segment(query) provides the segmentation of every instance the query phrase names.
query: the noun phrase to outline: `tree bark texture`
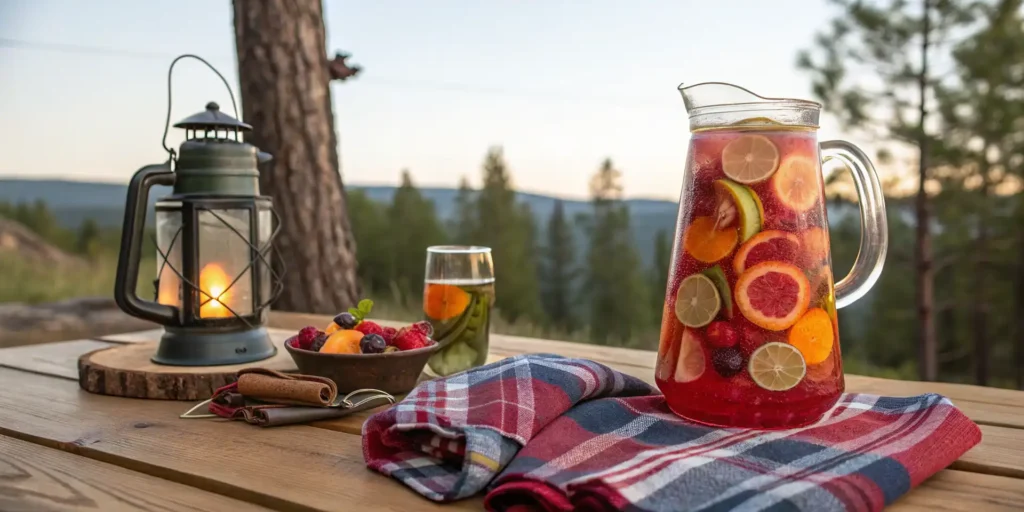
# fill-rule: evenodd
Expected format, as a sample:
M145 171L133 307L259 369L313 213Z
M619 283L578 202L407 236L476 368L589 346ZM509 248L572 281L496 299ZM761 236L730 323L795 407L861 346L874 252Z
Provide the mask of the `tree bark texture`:
M919 95L919 119L918 142L920 155L919 160L919 183L916 199L916 240L915 249L916 299L919 341L919 375L923 381L937 381L937 343L934 319L934 265L931 246L930 215L926 185L928 173L928 137L925 131L927 115L928 61L928 54L930 43L930 30L931 4L930 0L925 0L923 13L922 64L918 77Z
M341 178L329 83L330 79L321 0L234 0L234 22L244 120L254 127L246 140L274 156L273 160L262 165L260 182L263 193L271 196L281 221L281 233L274 248L281 257L285 269L283 293L273 308L287 311L332 314L356 305L359 295L356 268L355 243L348 218L346 196Z

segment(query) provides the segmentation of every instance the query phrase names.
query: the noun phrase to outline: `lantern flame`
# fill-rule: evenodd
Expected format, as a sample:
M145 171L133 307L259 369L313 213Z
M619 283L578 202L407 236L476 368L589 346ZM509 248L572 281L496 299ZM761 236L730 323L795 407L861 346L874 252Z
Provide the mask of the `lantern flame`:
M231 311L224 304L230 304L231 294L226 291L231 281L229 276L219 264L209 263L202 268L199 279L199 288L209 296L201 294L200 303L208 301L200 307L200 318L223 318L232 316Z

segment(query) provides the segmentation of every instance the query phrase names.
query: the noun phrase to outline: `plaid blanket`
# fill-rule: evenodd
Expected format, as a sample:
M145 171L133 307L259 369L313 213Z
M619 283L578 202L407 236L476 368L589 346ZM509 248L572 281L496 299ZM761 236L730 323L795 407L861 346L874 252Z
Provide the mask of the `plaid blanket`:
M816 510L879 510L943 468L980 441L980 430L945 398L932 394L899 399L849 393L818 424L798 429L775 431L713 428L688 422L672 414L658 393L643 382L591 361L551 355L531 355L514 357L450 377L422 383L401 403L368 419L363 428L364 456L370 469L392 476L431 500L449 501L467 497L489 488L485 503L488 510Z

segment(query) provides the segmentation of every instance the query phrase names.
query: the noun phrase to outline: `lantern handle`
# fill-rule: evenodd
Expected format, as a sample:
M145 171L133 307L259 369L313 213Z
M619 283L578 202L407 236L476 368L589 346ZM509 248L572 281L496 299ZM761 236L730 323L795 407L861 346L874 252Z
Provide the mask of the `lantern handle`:
M168 103L165 122L165 129L163 134L162 143L163 148L167 151L170 156L170 160L174 162L176 154L174 149L167 146L166 139L170 125L170 119L172 107L172 76L174 67L177 62L185 58L193 58L203 63L213 71L222 81L228 91L232 104L235 119L240 119L234 94L227 80L214 66L204 59L198 56L191 54L183 54L174 59L170 65L168 72Z
M117 271L115 281L114 298L118 306L128 314L164 325L174 325L177 320L177 308L167 305L141 299L136 293L141 252L141 244L143 240L149 192L153 185L173 186L176 174L171 170L169 162L161 164L147 165L136 172L129 185L125 209Z

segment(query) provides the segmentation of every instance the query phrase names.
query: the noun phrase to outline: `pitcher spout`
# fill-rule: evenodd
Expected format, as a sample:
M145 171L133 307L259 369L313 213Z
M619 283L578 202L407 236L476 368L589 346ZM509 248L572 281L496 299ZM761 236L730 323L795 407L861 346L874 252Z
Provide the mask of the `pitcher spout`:
M813 101L789 98L772 98L759 95L741 86L722 82L704 82L692 85L679 84L678 88L690 118L691 131L699 129L712 129L718 127L734 126L738 124L753 126L780 125L811 129L818 127L821 104Z

